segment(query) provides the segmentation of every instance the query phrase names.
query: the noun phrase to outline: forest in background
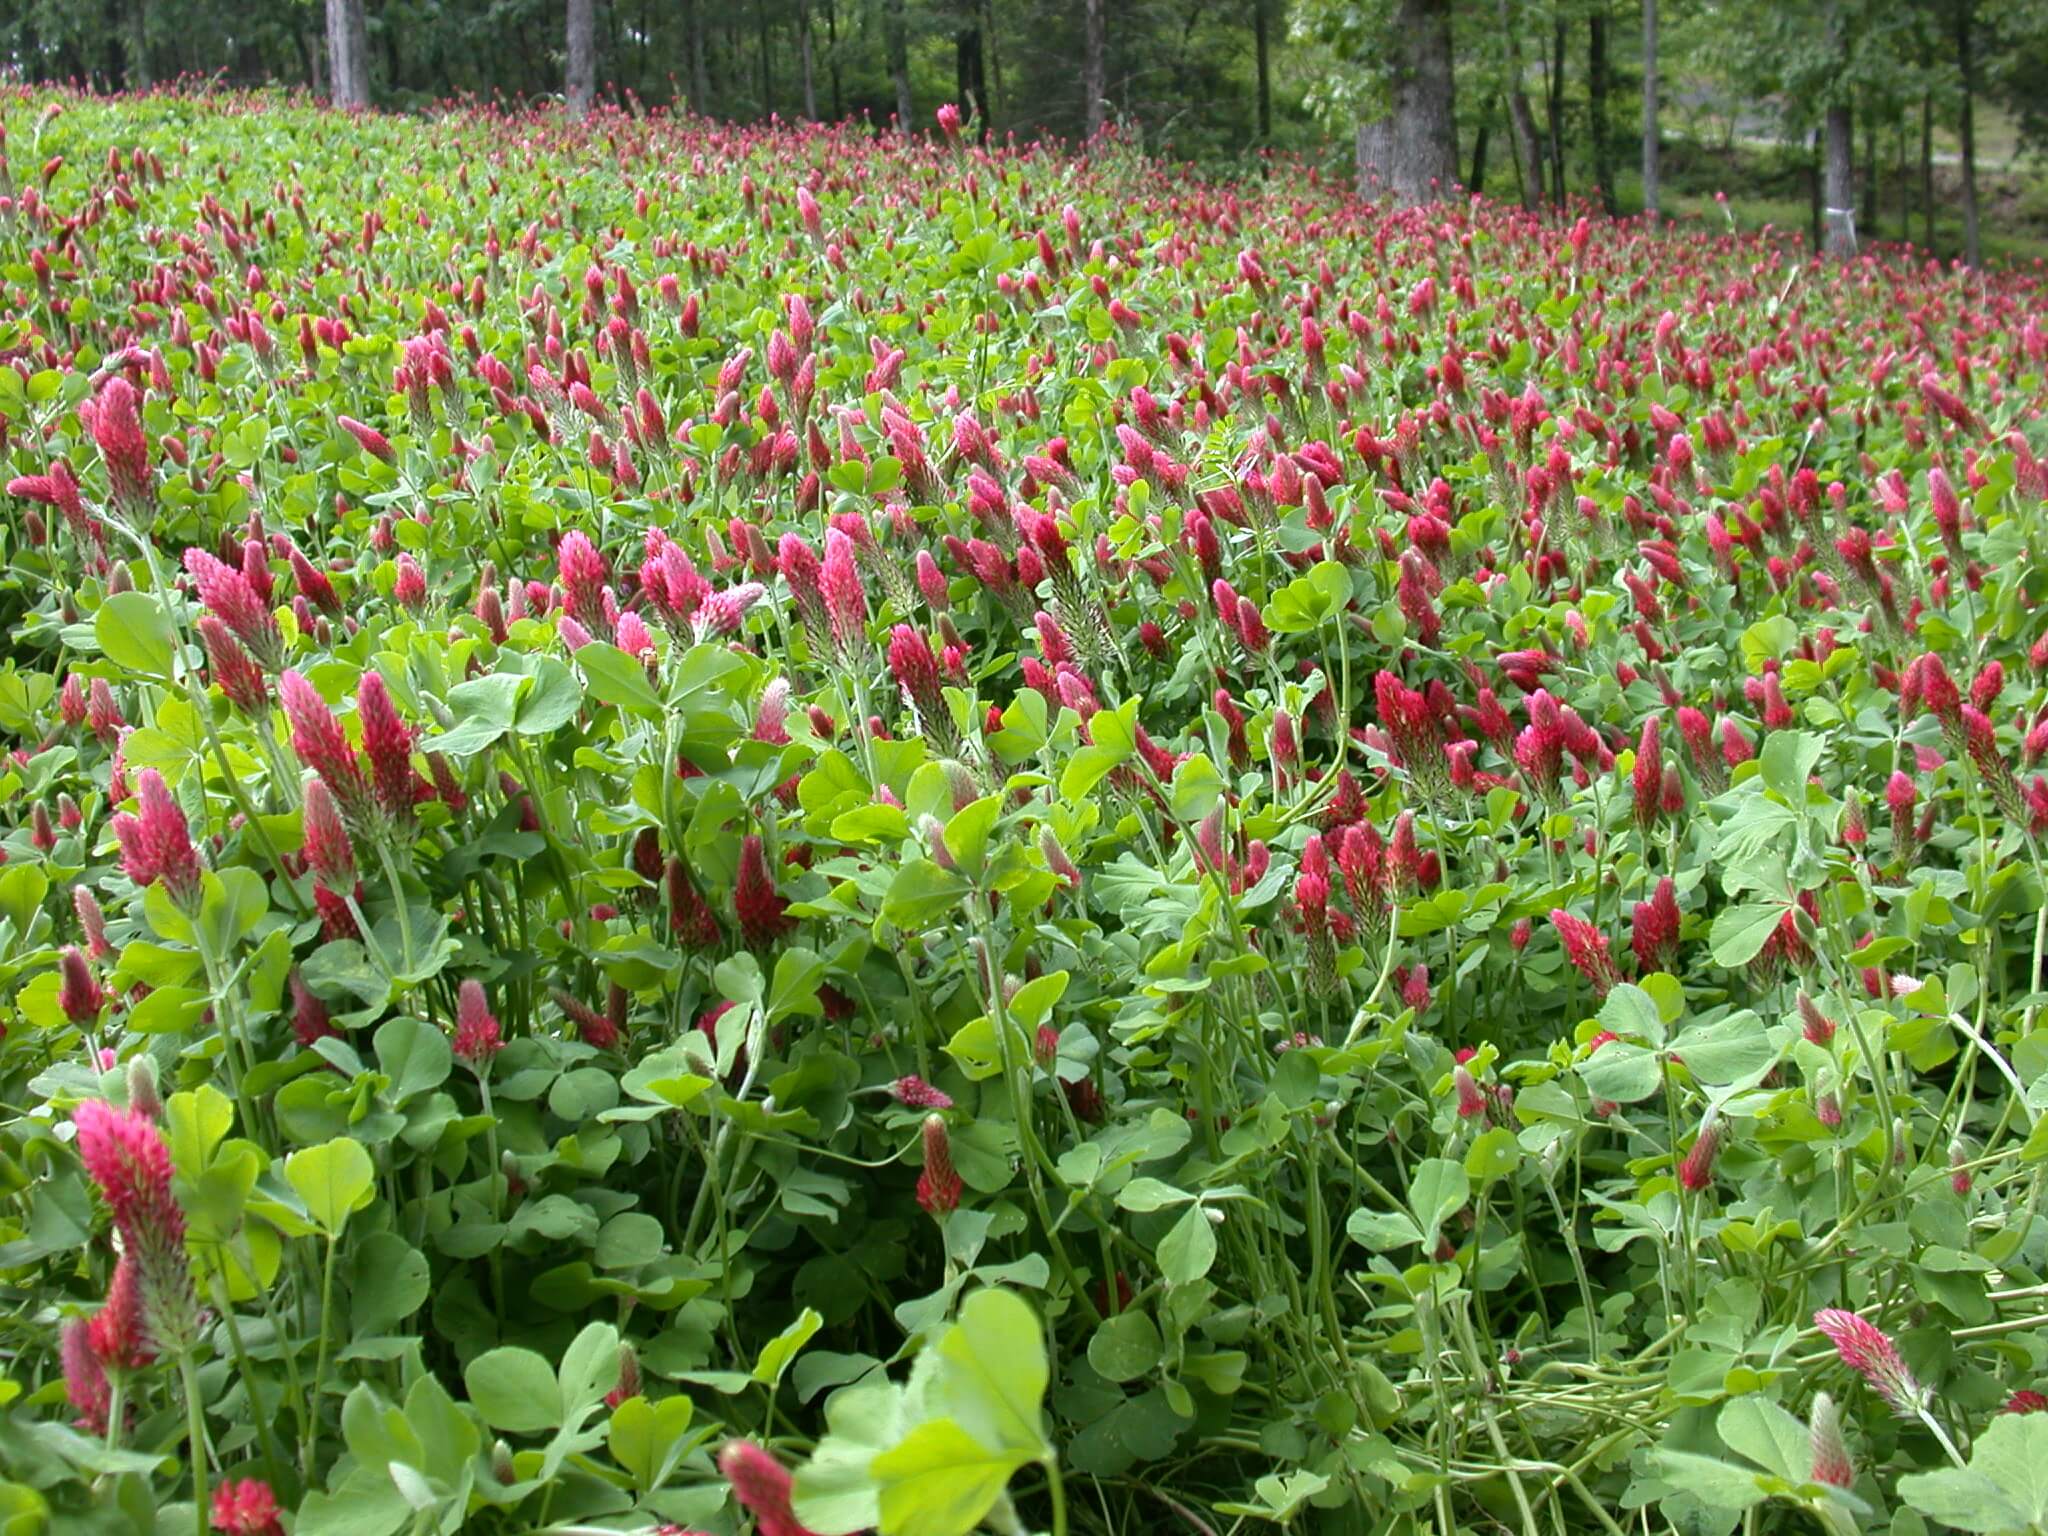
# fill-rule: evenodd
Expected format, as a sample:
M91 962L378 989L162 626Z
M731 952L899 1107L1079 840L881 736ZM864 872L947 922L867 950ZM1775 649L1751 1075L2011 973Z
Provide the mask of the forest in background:
M1588 197L1614 212L1716 213L1716 192L1735 200L1731 217L1807 230L1813 240L1910 239L1945 255L2028 259L2047 251L2048 0L1799 0L1051 0L15 0L0 0L0 54L19 78L131 90L189 77L301 86L348 103L416 111L456 97L675 106L733 121L858 118L926 130L941 102L972 104L978 130L994 136L1089 138L1108 124L1152 154L1241 169L1276 150L1344 163L1376 156L1375 131L1404 146L1408 168L1387 178L1405 198L1442 179L1535 206Z

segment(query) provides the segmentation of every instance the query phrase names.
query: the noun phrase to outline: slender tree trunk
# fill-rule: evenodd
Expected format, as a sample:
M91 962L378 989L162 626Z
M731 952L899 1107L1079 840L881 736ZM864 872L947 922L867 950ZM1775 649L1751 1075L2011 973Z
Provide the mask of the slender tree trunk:
M594 0L567 0L567 36L566 99L570 116L580 119L588 114L595 95L596 51Z
M798 0L796 13L799 47L800 81L803 117L815 122L818 117L815 85L813 36L809 0Z
M1643 0L1643 60L1644 66L1642 144L1641 149L1644 212L1654 221L1660 213L1661 150L1659 118L1659 84L1658 0Z
M358 110L368 107L369 99L367 32L362 0L326 0L327 35L332 103L341 110Z
M1611 217L1617 213L1614 171L1608 113L1609 88L1608 19L1605 0L1597 0L1588 21L1589 67L1588 93L1589 127L1592 146L1593 169L1604 211Z
M1880 157L1881 153L1877 111L1874 102L1866 102L1864 117L1864 157L1862 165L1862 211L1859 228L1868 238L1878 239Z
M1355 148L1359 192L1366 197L1390 192L1397 206L1425 205L1449 194L1455 185L1458 170L1449 0L1397 0L1390 34L1396 50L1390 112L1383 118L1358 125Z
M1919 162L1919 197L1922 222L1922 244L1931 252L1934 241L1933 161L1932 154L1933 102L1931 90L1924 90L1921 106Z
M1847 103L1828 106L1825 116L1823 210L1824 254L1839 260L1854 256L1857 246L1855 230L1855 190L1853 172L1853 110Z
M978 25L964 25L956 34L956 91L959 104L974 114L977 137L985 142L989 134L990 108L988 98L982 31Z
M1476 195L1483 193L1488 157L1489 144L1493 121L1498 105L1498 98L1493 98L1489 103L1479 122L1472 153L1471 169L1466 181L1467 190Z
M913 131L914 108L908 69L908 35L903 0L886 0L885 26L890 68L895 88L897 131L907 134Z
M1955 11L1956 56L1961 86L1961 101L1959 131L1963 196L1964 260L1972 266L1980 265L1982 260L1974 114L1977 77L1974 31L1974 0L1956 0Z
M831 84L833 120L838 121L844 116L836 18L836 0L825 0L825 13L827 33L828 69Z
M126 48L129 83L133 89L148 90L154 84L147 35L147 0L130 0L124 8L124 21L127 33Z
M758 54L761 100L764 115L771 117L775 114L771 45L771 20L768 7L762 4L757 10L758 30Z
M1270 33L1270 0L1252 0L1252 10L1255 46L1257 130L1261 144L1270 143L1272 135L1271 106Z
M700 7L702 0L685 0L685 38L689 69L691 110L700 115L708 114L711 107L706 41Z
M1563 147L1563 80L1567 41L1566 24L1561 15L1554 22L1550 51L1547 57L1547 118L1552 176L1552 202L1561 207L1566 198Z
M1107 90L1105 0L1084 0L1084 39L1081 83L1084 100L1084 132L1087 140L1092 141L1104 127Z
M1822 251L1826 227L1824 213L1826 200L1823 189L1823 134L1817 130L1811 135L1808 160L1809 214L1809 235L1811 248L1817 253Z
M1535 210L1543 200L1544 160L1540 137L1524 85L1524 67L1519 45L1518 13L1515 0L1500 0L1499 11L1506 56L1507 87L1506 91L1511 143L1520 200L1524 209Z

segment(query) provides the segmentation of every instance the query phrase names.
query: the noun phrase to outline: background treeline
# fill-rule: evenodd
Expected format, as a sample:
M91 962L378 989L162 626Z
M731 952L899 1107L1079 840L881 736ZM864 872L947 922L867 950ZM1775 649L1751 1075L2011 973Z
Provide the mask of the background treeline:
M337 99L410 110L456 97L667 103L734 120L867 117L880 131L901 120L924 132L941 101L973 102L985 132L1087 137L1109 122L1156 153L1213 163L1278 150L1352 160L1408 198L1451 180L1535 205L1594 198L1613 210L1712 211L1712 193L1727 190L1743 218L1810 228L1814 238L1910 238L1950 254L2035 254L2048 230L2048 0L36 0L0 0L0 58L20 76L137 89L188 76L302 85Z

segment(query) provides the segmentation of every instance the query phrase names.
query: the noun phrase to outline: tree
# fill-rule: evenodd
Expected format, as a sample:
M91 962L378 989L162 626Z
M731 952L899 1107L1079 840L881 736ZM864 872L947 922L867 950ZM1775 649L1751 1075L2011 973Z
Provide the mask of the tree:
M1611 218L1617 211L1608 117L1609 73L1606 0L1596 0L1588 18L1588 111L1594 176L1605 211Z
M1107 83L1104 0L1084 0L1084 39L1081 83L1084 100L1085 137L1092 142L1104 127Z
M1354 146L1360 195L1391 194L1398 207L1431 203L1452 190L1458 173L1450 0L1396 0L1391 25L1382 43L1389 76L1389 109L1381 116L1359 123Z
M1506 94L1511 134L1511 146L1523 207L1534 210L1542 200L1543 178L1543 149L1525 87L1515 0L1500 0L1499 7L1502 40L1506 55Z
M799 43L800 85L803 117L814 122L818 116L815 83L814 49L809 0L798 0L796 13Z
M595 95L596 75L596 52L594 0L567 0L567 37L566 99L569 113L578 119L587 115Z
M362 0L326 0L326 39L328 52L331 99L336 108L355 111L369 106L369 61L366 25Z
M890 71L894 83L896 100L896 118L898 131L906 134L914 131L914 107L909 75L908 50L908 25L903 0L885 0L885 29Z
M1658 0L1643 0L1643 53L1644 65L1642 143L1642 182L1645 213L1655 220L1660 212L1660 162L1658 12Z
M1982 257L1975 132L1975 98L1978 86L1975 44L1975 0L1953 0L1952 33L1961 90L1959 134L1963 197L1964 239L1964 260L1972 266L1981 264Z
M1847 52L1842 36L1842 19L1838 4L1830 2L1825 21L1828 48L1837 72L1834 88L1829 95L1824 118L1823 250L1833 259L1845 259L1855 253L1853 161L1853 110L1847 94L1851 87L1846 79Z
M1251 0L1255 53L1257 128L1260 142L1270 142L1272 134L1270 42L1270 6L1273 0Z

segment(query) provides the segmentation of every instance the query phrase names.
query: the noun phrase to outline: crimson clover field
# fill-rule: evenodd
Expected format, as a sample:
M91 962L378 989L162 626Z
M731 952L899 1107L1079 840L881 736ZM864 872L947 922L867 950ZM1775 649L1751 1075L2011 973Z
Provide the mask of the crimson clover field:
M1395 211L1299 168L1250 184L1211 182L1107 140L1093 153L838 128L736 128L648 112L341 116L280 95L80 96L10 88L1 98L0 622L0 1529L378 1536L407 1532L1228 1532L2021 1531L2046 1529L2048 941L2048 280L1881 251L1836 267L1767 232L1534 216L1477 199Z

